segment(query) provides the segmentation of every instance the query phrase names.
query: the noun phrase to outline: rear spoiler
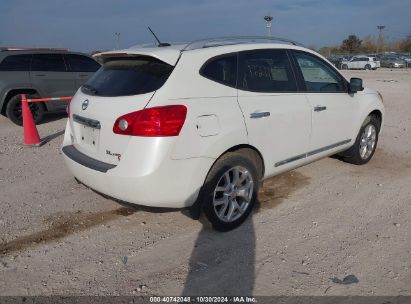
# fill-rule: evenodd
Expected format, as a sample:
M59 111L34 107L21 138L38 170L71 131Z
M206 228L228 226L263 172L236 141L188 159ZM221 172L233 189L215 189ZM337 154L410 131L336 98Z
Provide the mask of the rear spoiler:
M126 50L122 52L115 51L99 53L92 55L95 60L102 64L108 60L106 59L113 58L118 58L131 57L129 58L138 57L152 57L164 62L170 65L175 66L177 62L181 55L181 52L176 50L164 51L157 52L152 50L148 51L143 50L136 52L135 51L129 52Z

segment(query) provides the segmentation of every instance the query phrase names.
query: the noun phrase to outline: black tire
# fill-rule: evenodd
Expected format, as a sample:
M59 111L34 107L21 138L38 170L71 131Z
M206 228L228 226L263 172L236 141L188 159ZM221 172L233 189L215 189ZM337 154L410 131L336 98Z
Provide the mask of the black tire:
M201 190L200 197L202 208L207 218L210 222L215 230L223 232L234 229L243 223L250 214L256 202L259 183L259 175L257 172L256 166L250 159L239 153L232 152L224 155L214 164L207 177L204 185ZM253 189L249 189L248 193L250 200L245 199L241 202L241 197L235 194L236 189L241 189L241 187L232 189L232 196L224 196L226 191L218 190L216 187L223 188L222 179L225 179L226 174L234 180L234 173L236 169L242 170L243 168L248 173L241 173L239 177L248 179L243 181L247 185L251 179ZM230 200L235 202L239 206L245 206L242 212L238 211L242 208L236 209L237 213L232 217L232 221L222 220L218 212L227 218L228 216L231 204ZM218 206L214 206L214 199L218 200L227 197L227 204L222 204ZM225 188L229 187L227 183Z
M390 68L394 68L394 64L392 62L389 66Z
M22 121L21 95L16 95L11 97L8 102L6 108L6 115L11 121L17 125L22 126L23 122ZM35 122L37 124L41 122L44 118L45 110L43 105L39 103L29 103L30 108ZM38 95L27 95L26 98L38 98Z
M353 164L358 165L362 165L368 163L374 155L378 142L380 127L380 121L377 116L371 115L367 117L360 129L355 142L353 146L349 149L342 153L343 157L343 161ZM375 130L375 143L370 154L363 157L361 154L362 138L363 134L368 127L368 126L372 126Z
M366 64L364 68L366 70L371 70L371 66L368 64Z
M348 70L348 66L345 64L344 63L341 67L342 70Z

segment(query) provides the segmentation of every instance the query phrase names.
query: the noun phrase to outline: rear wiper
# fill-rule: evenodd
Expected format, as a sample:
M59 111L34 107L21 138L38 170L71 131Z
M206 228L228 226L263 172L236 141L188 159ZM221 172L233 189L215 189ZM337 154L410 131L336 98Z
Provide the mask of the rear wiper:
M97 89L96 89L93 87L87 84L84 84L82 87L87 90L94 94L94 95L97 94Z

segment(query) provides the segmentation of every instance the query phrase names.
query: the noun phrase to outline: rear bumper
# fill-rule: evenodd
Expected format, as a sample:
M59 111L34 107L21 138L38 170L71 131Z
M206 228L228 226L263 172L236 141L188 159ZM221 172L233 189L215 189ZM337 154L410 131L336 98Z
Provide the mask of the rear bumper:
M126 163L121 161L119 165L115 166L95 160L80 152L70 145L62 146L63 157L66 165L70 171L80 182L97 191L108 196L124 201L140 205L171 208L181 208L190 206L194 203L198 196L199 191L203 184L207 174L215 159L207 158L194 158L182 160L173 160L170 158L164 158L152 171L139 172L139 170L133 170L140 161L136 160L132 163Z

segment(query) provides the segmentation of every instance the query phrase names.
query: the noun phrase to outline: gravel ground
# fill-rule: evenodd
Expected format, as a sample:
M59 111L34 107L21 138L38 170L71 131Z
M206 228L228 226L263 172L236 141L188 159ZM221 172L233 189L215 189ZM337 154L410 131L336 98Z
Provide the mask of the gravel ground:
M194 221L180 211L123 206L96 193L75 181L63 164L59 149L66 118L52 115L48 122L38 126L41 136L56 136L39 149L22 146L22 129L13 125L5 117L0 117L0 295L192 295L196 294L217 295L249 294L256 295L411 295L411 135L411 71L381 69L377 71L347 71L345 75L363 77L365 85L379 90L383 95L386 108L386 118L378 149L372 161L364 166L353 166L332 158L327 158L266 181L260 196L261 203L251 219L238 229L228 233L215 233L202 221Z

